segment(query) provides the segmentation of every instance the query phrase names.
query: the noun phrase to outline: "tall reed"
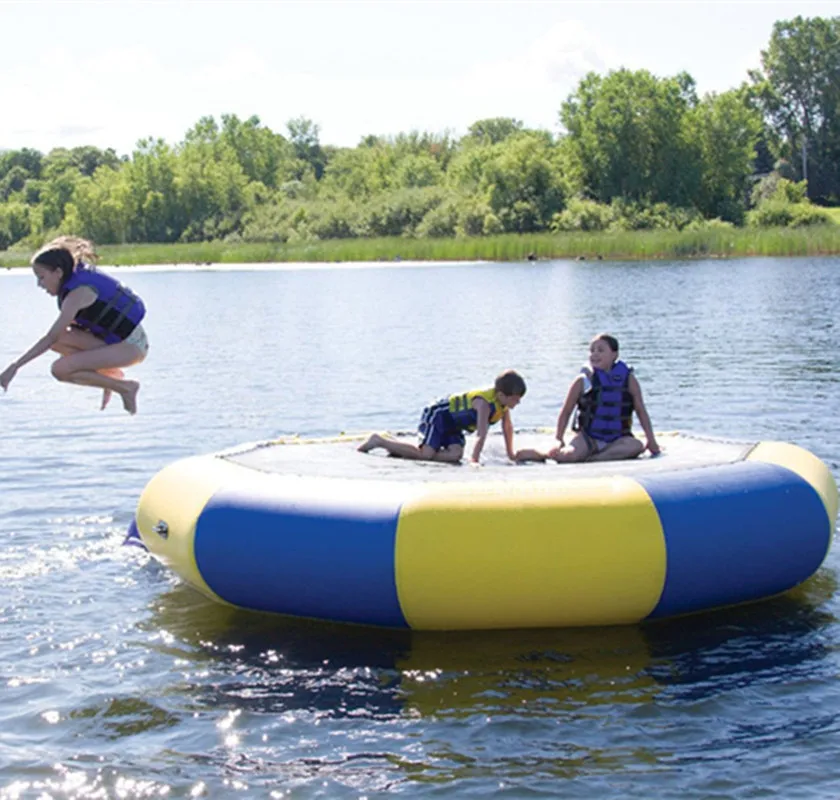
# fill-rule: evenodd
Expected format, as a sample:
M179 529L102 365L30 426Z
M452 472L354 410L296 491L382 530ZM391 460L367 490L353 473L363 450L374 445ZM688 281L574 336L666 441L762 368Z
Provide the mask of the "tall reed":
M456 260L522 261L529 258L554 259L585 259L594 258L640 260L720 257L817 255L840 254L840 225L822 225L805 228L759 228L715 229L681 232L664 230L619 232L506 235L457 239L420 239L396 238L329 240L295 244L206 242L198 243L105 245L98 248L102 265L245 263L281 262L365 262L411 260ZM0 267L27 265L31 253L17 250L0 253Z

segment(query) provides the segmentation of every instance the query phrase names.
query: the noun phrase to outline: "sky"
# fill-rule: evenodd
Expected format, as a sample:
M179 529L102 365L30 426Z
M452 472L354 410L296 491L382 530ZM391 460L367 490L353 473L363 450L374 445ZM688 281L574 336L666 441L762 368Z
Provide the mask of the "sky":
M288 120L303 116L319 125L321 144L353 147L366 135L393 135L414 130L462 136L473 122L487 117L515 117L527 126L559 132L558 110L585 74L621 68L646 69L661 77L688 71L701 94L735 89L760 62L760 51L768 46L774 21L803 16L840 16L840 1L766 0L759 2L678 2L522 0L285 0L99 0L0 0L0 150L28 147L47 153L51 148L93 145L130 155L138 139L155 136L175 145L202 116L258 116L265 126L285 134Z

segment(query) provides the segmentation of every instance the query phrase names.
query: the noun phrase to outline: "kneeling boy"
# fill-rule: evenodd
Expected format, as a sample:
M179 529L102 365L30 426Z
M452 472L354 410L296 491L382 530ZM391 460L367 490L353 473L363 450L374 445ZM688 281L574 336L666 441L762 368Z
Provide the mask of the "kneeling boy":
M480 390L473 390L449 396L424 409L418 429L421 440L419 445L399 441L385 434L374 433L357 448L361 452L367 452L380 446L391 455L409 459L458 463L463 455L466 442L464 433L475 431L477 435L471 458L472 463L477 464L486 440L489 426L501 421L508 459L514 460L513 439L513 428L509 412L518 405L526 391L525 381L516 371L508 370L498 375L492 388Z

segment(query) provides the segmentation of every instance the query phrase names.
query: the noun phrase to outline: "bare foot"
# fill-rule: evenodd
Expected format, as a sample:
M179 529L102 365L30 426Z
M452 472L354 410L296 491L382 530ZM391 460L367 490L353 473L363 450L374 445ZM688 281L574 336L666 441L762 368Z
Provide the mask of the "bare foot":
M117 379L121 379L125 376L123 370L118 368L108 369L99 370L100 374ZM105 410L111 400L112 394L112 390L104 389L100 409L101 410Z
M140 385L137 381L125 381L127 388L124 393L121 393L123 405L126 411L133 415L137 412L137 395L139 391Z
M382 438L379 434L373 432L365 442L358 446L357 451L359 452L366 453L375 448L381 446Z

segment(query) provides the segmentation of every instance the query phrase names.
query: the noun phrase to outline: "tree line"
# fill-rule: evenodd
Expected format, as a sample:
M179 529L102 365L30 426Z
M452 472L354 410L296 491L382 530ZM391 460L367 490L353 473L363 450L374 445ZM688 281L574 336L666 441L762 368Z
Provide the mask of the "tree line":
M101 243L228 241L296 242L338 238L394 236L425 237L477 236L507 232L665 228L741 225L806 225L828 220L820 206L840 204L840 18L800 18L776 22L759 68L734 90L700 96L690 74L658 77L645 70L587 74L558 110L563 134L528 128L512 117L476 121L463 137L412 131L392 137L366 136L353 149L322 145L317 124L305 118L292 119L283 134L270 130L256 116L243 120L234 115L201 118L176 145L160 139L142 139L129 157L95 147L57 148L45 154L30 148L0 152L0 250L16 244L35 245L58 232L73 232Z

